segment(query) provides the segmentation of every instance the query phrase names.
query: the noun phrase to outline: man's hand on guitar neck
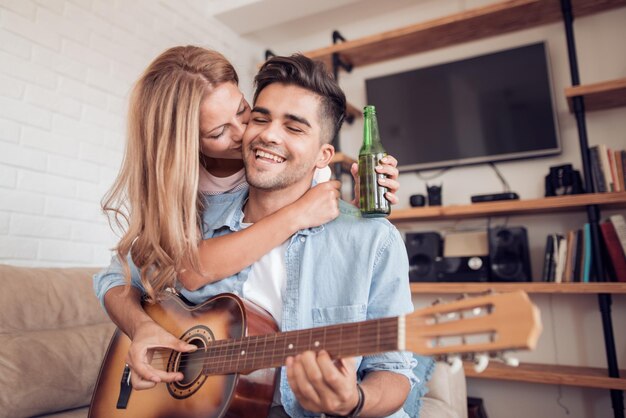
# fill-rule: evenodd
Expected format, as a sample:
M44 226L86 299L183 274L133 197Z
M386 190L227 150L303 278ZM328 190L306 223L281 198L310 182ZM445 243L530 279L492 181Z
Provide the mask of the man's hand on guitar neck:
M368 372L361 383L362 394L359 398L356 377L356 364L354 359L344 359L333 361L327 352L323 350L317 354L312 351L308 351L295 357L291 357L286 361L288 382L298 401L302 407L310 411L337 416L347 416L354 413L358 405L358 417L376 417L387 416L396 411L402 406L411 388L407 377L388 371L381 370Z
M288 382L301 406L309 411L316 412L332 413L333 415L346 416L354 410L359 400L356 377L355 359L342 359L334 362L327 352L323 350L318 353L307 351L293 358L289 358L286 363Z
M126 289L123 285L109 289L105 296L104 303L109 316L119 329L127 335L131 341L126 361L131 370L131 381L133 388L139 390L153 388L158 382L173 382L183 378L182 373L169 373L164 370L154 367L150 364L156 348L166 348L182 352L193 352L197 347L179 340L156 323L146 314L141 305L141 296L138 290L134 288Z

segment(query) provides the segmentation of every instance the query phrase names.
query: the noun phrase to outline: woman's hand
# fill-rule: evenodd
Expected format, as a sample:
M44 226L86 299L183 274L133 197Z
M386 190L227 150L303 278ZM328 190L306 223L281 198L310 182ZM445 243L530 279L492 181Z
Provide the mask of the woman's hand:
M310 189L300 198L289 207L294 211L294 216L297 221L297 230L319 226L331 221L339 215L339 204L341 183L336 180L333 180L318 184Z
M377 181L379 185L387 188L388 190L385 194L385 198L393 205L399 203L396 194L400 187L400 183L398 181L399 172L397 168L397 161L392 155L387 155L381 160L381 164L376 167L376 172L380 174L385 174L387 178L382 178ZM360 184L358 172L358 164L354 162L351 168L351 173L354 179L355 184L355 188L354 192L355 198L351 203L358 208L360 193Z

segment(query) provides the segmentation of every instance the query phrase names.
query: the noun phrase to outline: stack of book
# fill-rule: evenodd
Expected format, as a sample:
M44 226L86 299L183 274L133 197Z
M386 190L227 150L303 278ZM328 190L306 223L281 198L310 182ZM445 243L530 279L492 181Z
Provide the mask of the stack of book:
M602 144L600 145L589 147L589 151L594 187L595 192L621 192L626 191L626 150L613 150Z
M591 245L591 233L589 224L585 224L583 228L570 231L566 235L556 234L547 235L542 280L546 282L588 282L598 280L592 274L592 261L593 253ZM606 267L607 280L614 281L626 282L626 224L623 215L614 215L600 224L602 245L603 262Z

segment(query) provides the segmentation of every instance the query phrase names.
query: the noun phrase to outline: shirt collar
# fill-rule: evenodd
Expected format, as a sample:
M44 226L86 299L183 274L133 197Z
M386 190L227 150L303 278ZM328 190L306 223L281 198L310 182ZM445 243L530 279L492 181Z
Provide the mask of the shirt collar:
M227 193L215 195L204 195L203 198L204 207L202 219L203 219L203 229L208 230L217 230L226 227L233 231L241 230L240 225L243 219L243 205L249 195L247 189L233 193Z
M204 228L213 230L217 230L226 227L235 232L241 230L244 217L243 209L248 199L248 191L246 188L245 192L241 192L239 196L234 197L230 194L210 195L204 195L204 200L205 208L203 218ZM324 230L324 225L299 230L295 235L314 235Z

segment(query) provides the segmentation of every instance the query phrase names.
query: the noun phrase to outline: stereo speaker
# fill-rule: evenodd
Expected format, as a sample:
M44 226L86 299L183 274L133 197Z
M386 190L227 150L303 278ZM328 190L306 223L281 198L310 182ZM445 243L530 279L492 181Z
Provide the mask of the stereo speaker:
M527 232L525 227L498 227L489 229L489 238L490 280L498 282L516 282L531 281L531 268L529 254Z
M439 282L487 282L489 275L489 260L487 256L478 256L444 257L438 259L436 264L437 276Z
M406 246L409 259L409 275L410 281L417 282L433 282L437 281L436 259L440 256L442 243L441 235L436 232L425 232L421 233L406 233Z

